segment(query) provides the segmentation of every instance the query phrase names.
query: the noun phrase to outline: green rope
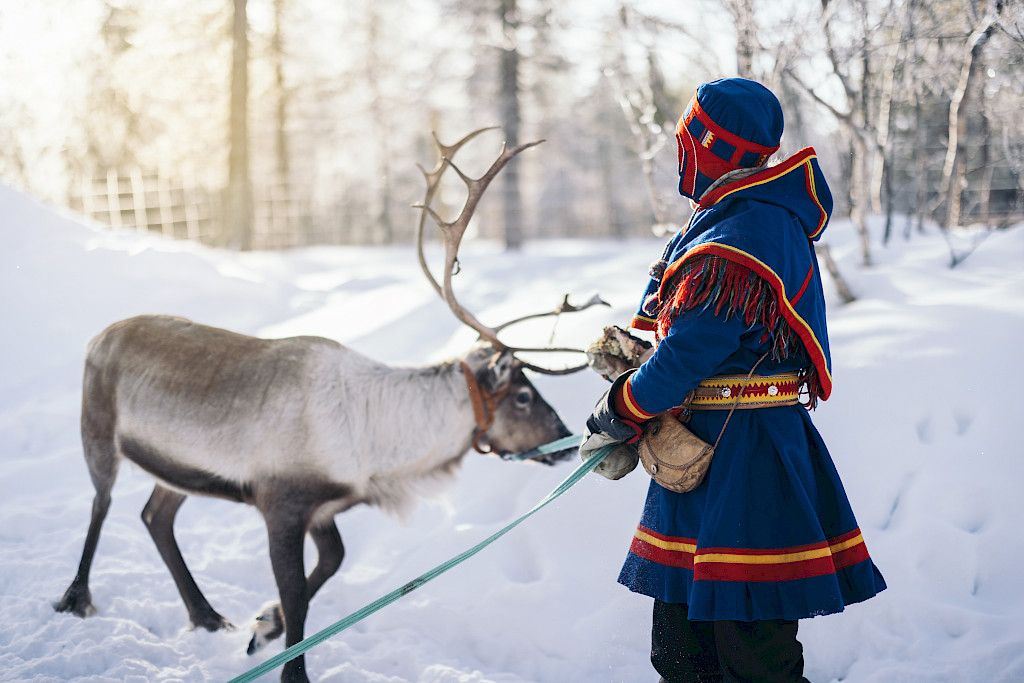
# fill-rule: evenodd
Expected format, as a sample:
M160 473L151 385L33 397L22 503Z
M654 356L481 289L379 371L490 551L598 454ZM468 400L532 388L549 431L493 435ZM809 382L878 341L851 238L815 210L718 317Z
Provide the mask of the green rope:
M570 435L528 451L513 455L502 456L503 459L517 461L532 459L545 455L555 453L569 449L577 449L580 445L582 437L578 435Z
M559 497L599 464L614 448L610 446L600 449L578 467L552 491L529 510L487 538L465 551L459 554L329 626L297 643L233 679L228 683L248 683L290 661L331 637L350 627L472 557ZM576 435L564 438L541 447L531 452L537 455L556 452L579 446L582 438Z

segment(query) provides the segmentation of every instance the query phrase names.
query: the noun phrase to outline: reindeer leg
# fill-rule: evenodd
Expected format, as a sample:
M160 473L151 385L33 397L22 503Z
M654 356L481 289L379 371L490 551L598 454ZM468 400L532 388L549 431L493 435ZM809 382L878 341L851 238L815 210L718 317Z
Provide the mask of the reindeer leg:
M70 612L80 617L85 617L94 614L96 610L91 601L91 594L88 586L90 569L98 542L101 528L109 509L110 499L109 487L105 490L98 490L93 500L91 518L78 570L72 582L63 595L61 600L52 605L57 612Z
M216 631L220 629L234 629L233 625L213 609L195 582L181 554L173 532L173 526L176 514L187 496L157 484L142 512L142 518L164 562L171 574L188 612L193 627L201 627L209 631Z
M86 380L87 400L83 401L81 428L84 456L96 492L93 501L90 522L78 569L73 580L60 601L53 603L56 612L70 612L80 617L85 617L95 613L88 584L90 571L102 526L110 506L112 489L118 469L118 460L113 437L113 413L103 400L89 400L90 377L87 372Z
M343 542L335 522L331 519L324 524L311 528L310 534L318 550L318 563L308 579L309 593L310 600L314 596L327 580L333 576L341 566L345 553Z
M325 523L311 528L309 533L317 548L318 554L317 565L307 579L307 585L310 600L328 579L336 573L342 562L345 552L341 537L334 520L330 519ZM284 632L285 625L283 613L279 602L271 602L264 606L257 617L252 636L247 649L247 654L252 655L271 641L281 636Z
M302 640L308 607L309 595L306 577L304 572L303 547L305 528L313 509L312 505L300 506L302 491L287 491L285 495L275 496L272 504L260 506L267 525L271 563L277 585L285 623L286 648ZM305 667L304 656L299 656L284 665L280 679L289 683L308 683Z

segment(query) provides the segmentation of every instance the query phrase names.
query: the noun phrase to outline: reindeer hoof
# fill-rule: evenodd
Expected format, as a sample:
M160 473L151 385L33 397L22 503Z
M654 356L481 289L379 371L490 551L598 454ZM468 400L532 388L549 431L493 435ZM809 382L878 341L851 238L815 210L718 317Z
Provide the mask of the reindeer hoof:
M67 590L60 601L53 603L53 608L58 612L70 612L79 617L84 618L97 612L91 601L91 595L88 587L82 587L72 584Z
M208 631L213 632L220 630L235 630L235 626L220 614L212 610L196 615L190 615L190 620L194 628L202 628Z
M284 634L284 617L280 604L275 602L265 604L255 619L252 637L248 645L247 654L252 655L261 649L267 644Z

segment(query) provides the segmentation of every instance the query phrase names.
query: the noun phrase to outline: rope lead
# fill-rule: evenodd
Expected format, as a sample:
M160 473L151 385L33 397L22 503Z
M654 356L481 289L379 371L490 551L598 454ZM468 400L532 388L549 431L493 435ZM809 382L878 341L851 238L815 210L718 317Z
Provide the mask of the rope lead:
M529 510L487 538L472 547L448 560L329 626L297 643L233 679L228 683L248 683L281 666L311 649L331 637L343 631L415 590L477 554L563 494L605 459L614 447L608 446L598 450L586 461L582 463L552 491ZM530 452L533 456L560 451L581 445L582 437L576 434L544 445Z

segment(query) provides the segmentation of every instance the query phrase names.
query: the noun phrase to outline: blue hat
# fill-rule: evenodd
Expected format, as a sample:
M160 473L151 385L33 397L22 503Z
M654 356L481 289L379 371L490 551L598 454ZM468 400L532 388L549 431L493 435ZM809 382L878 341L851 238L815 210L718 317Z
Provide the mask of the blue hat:
M678 122L676 133L680 180L679 193L696 201L715 180L731 170L761 166L778 149L784 125L782 108L776 96L764 86L752 80L740 78L726 78L700 85Z

